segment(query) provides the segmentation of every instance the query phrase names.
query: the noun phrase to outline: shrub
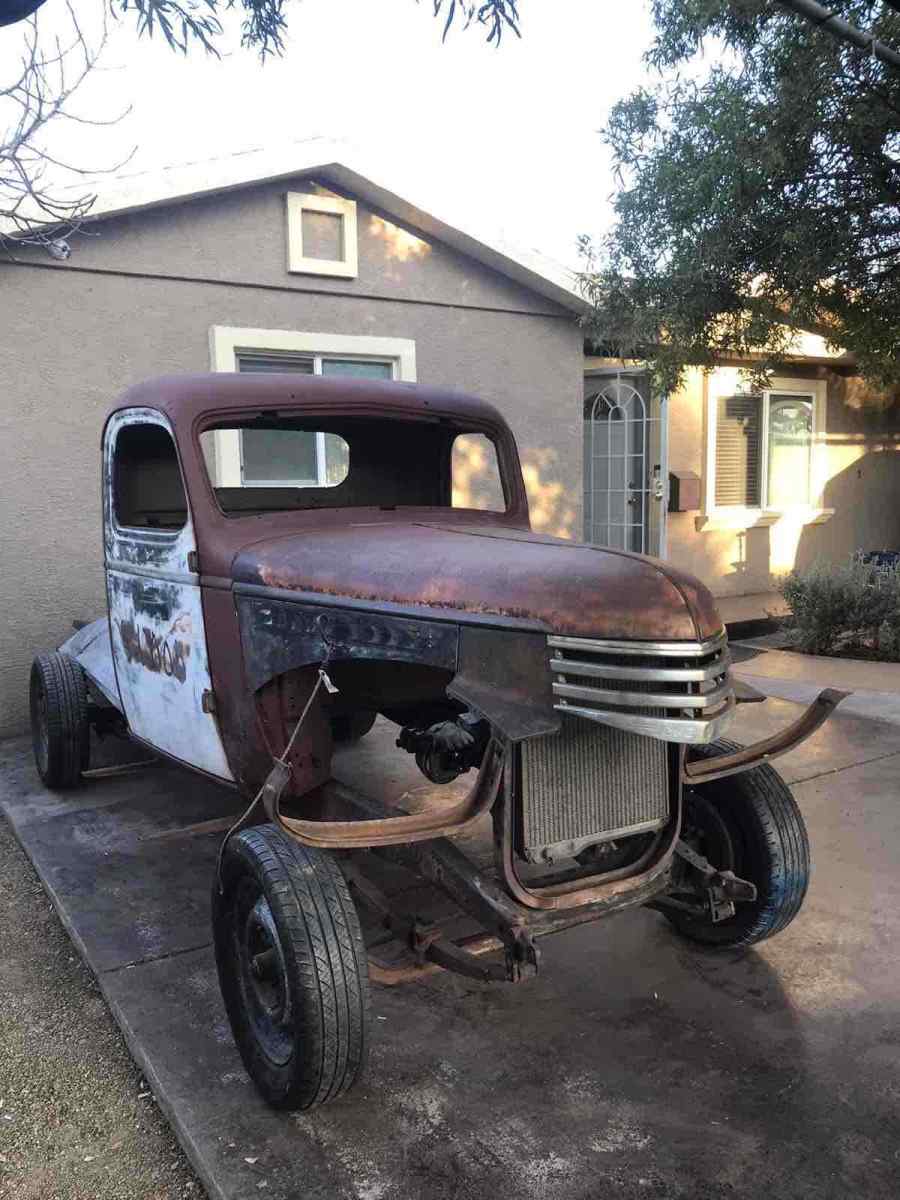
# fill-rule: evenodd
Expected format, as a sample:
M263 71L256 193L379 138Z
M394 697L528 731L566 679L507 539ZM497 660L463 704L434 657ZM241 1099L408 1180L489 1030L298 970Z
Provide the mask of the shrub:
M860 650L891 661L900 661L900 565L868 565L858 556L838 566L819 561L805 571L793 571L782 583L781 591L794 619L795 638L799 649L813 654L830 654L842 651Z

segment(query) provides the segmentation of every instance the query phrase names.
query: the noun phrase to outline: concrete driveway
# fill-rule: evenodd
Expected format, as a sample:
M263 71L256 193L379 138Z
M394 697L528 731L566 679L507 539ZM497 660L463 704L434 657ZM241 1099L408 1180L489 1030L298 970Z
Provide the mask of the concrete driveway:
M677 940L660 914L640 910L546 940L542 977L517 988L439 975L401 989L374 989L373 1055L364 1084L342 1101L307 1117L272 1113L260 1102L241 1068L220 1003L209 944L208 897L218 835L160 839L154 834L233 811L234 795L165 767L94 783L73 797L52 796L39 787L24 743L0 747L0 804L44 881L76 945L93 971L140 1067L211 1196L399 1200L500 1196L607 1197L896 1197L900 1164L900 804L900 731L895 724L841 713L782 765L809 823L816 872L805 908L787 932L746 955L713 955ZM393 731L385 724L341 760L337 774L394 787L422 781L409 761L386 758ZM795 718L799 705L774 700L741 709L736 738L747 741Z

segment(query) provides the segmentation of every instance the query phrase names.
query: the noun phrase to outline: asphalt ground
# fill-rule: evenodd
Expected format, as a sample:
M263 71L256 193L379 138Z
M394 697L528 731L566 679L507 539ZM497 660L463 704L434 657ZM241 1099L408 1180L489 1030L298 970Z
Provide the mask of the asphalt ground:
M327 1198L331 1200L482 1200L487 1193L540 1198L646 1197L673 1200L895 1198L900 1160L900 807L900 738L896 725L841 713L781 764L809 825L815 870L806 906L787 932L746 954L711 955L677 939L661 916L643 909L547 939L542 976L516 989L439 975L406 988L374 990L373 1057L366 1078L348 1097L309 1116L272 1113L260 1102L242 1070L221 1008L209 946L208 901L215 836L153 841L152 833L230 812L236 798L167 767L93 784L74 798L53 796L38 786L25 743L0 745L0 804L35 863L75 944L87 960L141 1070L213 1200ZM6 874L2 949L6 1002L3 1027L12 1077L3 1103L25 1128L1 1179L9 1197L182 1196L193 1182L128 1060L99 997L21 860ZM409 761L390 753L393 730L382 725L339 762L339 773L376 791L422 785ZM735 737L749 741L795 719L799 705L775 700L742 709ZM64 1113L57 1117L51 1083L63 1080Z

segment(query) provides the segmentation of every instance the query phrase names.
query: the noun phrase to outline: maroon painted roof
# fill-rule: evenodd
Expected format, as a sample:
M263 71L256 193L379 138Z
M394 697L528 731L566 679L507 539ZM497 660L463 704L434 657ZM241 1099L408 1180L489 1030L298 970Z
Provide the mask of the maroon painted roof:
M472 513L471 519L528 528L528 505L514 438L504 419L493 405L462 393L418 384L289 374L213 373L164 376L135 385L121 395L108 415L125 408L149 408L163 412L172 424L193 516L203 574L227 577L235 553L250 541L337 524L358 522L362 509L354 508L279 511L256 517L227 517L218 507L200 450L199 430L242 411L258 411L262 408L291 409L319 414L421 419L425 415L439 416L494 435L502 470L511 490L506 514ZM373 521L389 519L391 515L368 509ZM452 510L421 509L420 515L434 512L439 519Z
M331 408L345 412L381 410L395 415L432 413L507 430L506 422L494 406L480 399L448 389L412 383L271 373L207 373L162 376L144 381L129 388L117 399L109 413L132 407L148 407L164 411L175 427L191 425L196 417L210 413L267 407L308 409L313 412Z

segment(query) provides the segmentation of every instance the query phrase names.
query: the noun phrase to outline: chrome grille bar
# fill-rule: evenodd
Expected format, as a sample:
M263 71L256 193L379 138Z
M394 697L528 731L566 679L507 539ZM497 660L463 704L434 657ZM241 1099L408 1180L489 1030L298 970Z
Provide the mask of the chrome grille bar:
M724 711L713 719L665 718L613 711L605 711L575 705L559 704L555 706L564 713L589 719L599 723L672 742L691 744L704 744L714 741L726 731L733 715L734 703L731 699Z
M642 681L647 680L647 669L643 667L626 666L566 659L554 657L550 659L551 670L560 673L575 674L586 677ZM654 671L654 682L704 682L713 680L721 676L722 670L719 662L704 668L677 668L661 667Z
M730 722L735 704L733 685L730 678L726 636L724 630L718 637L700 642L646 642L552 636L547 639L551 652L549 664L554 675L553 690L555 708L564 713L668 741L705 744L718 738Z
M615 655L698 657L724 650L727 645L727 637L724 630L719 635L704 642L687 641L679 642L655 642L598 640L558 635L548 635L548 646L565 650L581 649L601 653L605 651Z
M622 692L602 688L586 687L564 683L556 683L553 687L554 694L562 697L608 704L617 707L656 707L682 709L689 707L693 709L702 709L720 707L732 692L731 684L722 684L710 692L692 695L668 693Z

